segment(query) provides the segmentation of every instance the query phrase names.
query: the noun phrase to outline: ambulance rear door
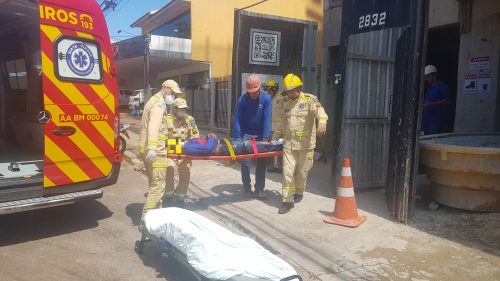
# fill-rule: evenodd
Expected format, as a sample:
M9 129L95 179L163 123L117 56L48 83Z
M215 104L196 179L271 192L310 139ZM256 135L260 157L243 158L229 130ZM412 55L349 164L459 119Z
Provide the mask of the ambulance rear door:
M53 0L39 2L40 14L40 22L42 78L45 109L40 119L44 124L44 194L65 193L65 186L79 186L84 189L93 185L78 184L107 177L111 173L117 158L117 128L118 124L117 111L117 87L113 72L111 45L103 15L95 1L76 1Z

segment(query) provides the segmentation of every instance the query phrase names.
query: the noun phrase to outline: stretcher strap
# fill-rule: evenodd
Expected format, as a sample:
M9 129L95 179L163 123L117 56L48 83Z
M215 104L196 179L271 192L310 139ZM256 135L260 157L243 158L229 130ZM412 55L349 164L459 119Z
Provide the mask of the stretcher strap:
M256 158L258 155L258 151L256 143L256 139L255 138L251 138L250 141L251 144L253 149L254 155Z
M236 156L235 155L234 150L230 141L226 138L223 139L226 144L229 151L230 156L232 160L236 160Z

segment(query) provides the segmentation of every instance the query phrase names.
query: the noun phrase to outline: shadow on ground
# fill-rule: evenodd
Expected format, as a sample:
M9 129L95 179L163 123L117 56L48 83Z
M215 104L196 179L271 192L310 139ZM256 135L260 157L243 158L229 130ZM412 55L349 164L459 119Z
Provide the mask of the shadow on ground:
M199 200L198 208L201 208L205 209L209 206L218 206L231 204L239 202L254 200L258 200L253 192L249 195L245 195L241 184L224 184L220 185L217 185L211 188L212 193L213 191L217 195L206 196L202 196ZM275 191L266 191L266 198L260 201L272 207L278 208L281 204L281 194ZM194 185L196 188L201 189L201 188L193 183L190 184Z
M4 215L0 216L0 247L31 241L48 238L97 227L99 225L99 221L111 217L112 213L105 205L96 200L90 200L73 204L12 214Z

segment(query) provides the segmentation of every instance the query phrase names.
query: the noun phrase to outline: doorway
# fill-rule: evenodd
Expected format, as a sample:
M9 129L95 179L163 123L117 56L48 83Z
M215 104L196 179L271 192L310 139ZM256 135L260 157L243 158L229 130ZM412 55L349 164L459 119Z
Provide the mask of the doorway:
M428 39L427 48L426 65L431 64L436 66L438 70L438 79L443 82L448 86L449 90L450 105L448 107L448 120L445 132L454 132L454 127L457 91L457 78L460 43L459 24L448 26L428 30Z

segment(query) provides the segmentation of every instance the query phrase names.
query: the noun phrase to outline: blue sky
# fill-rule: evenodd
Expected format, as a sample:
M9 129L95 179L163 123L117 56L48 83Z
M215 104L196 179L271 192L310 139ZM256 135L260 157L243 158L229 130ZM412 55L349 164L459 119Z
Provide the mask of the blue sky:
M115 11L110 11L105 17L108 27L110 37L115 40L124 40L133 36L130 34L140 35L142 31L138 28L130 28L129 25L135 21L146 13L151 10L156 10L161 8L172 0L114 0L118 5L115 9ZM124 30L120 34L117 33L118 30ZM97 0L98 4L102 2L102 0Z

